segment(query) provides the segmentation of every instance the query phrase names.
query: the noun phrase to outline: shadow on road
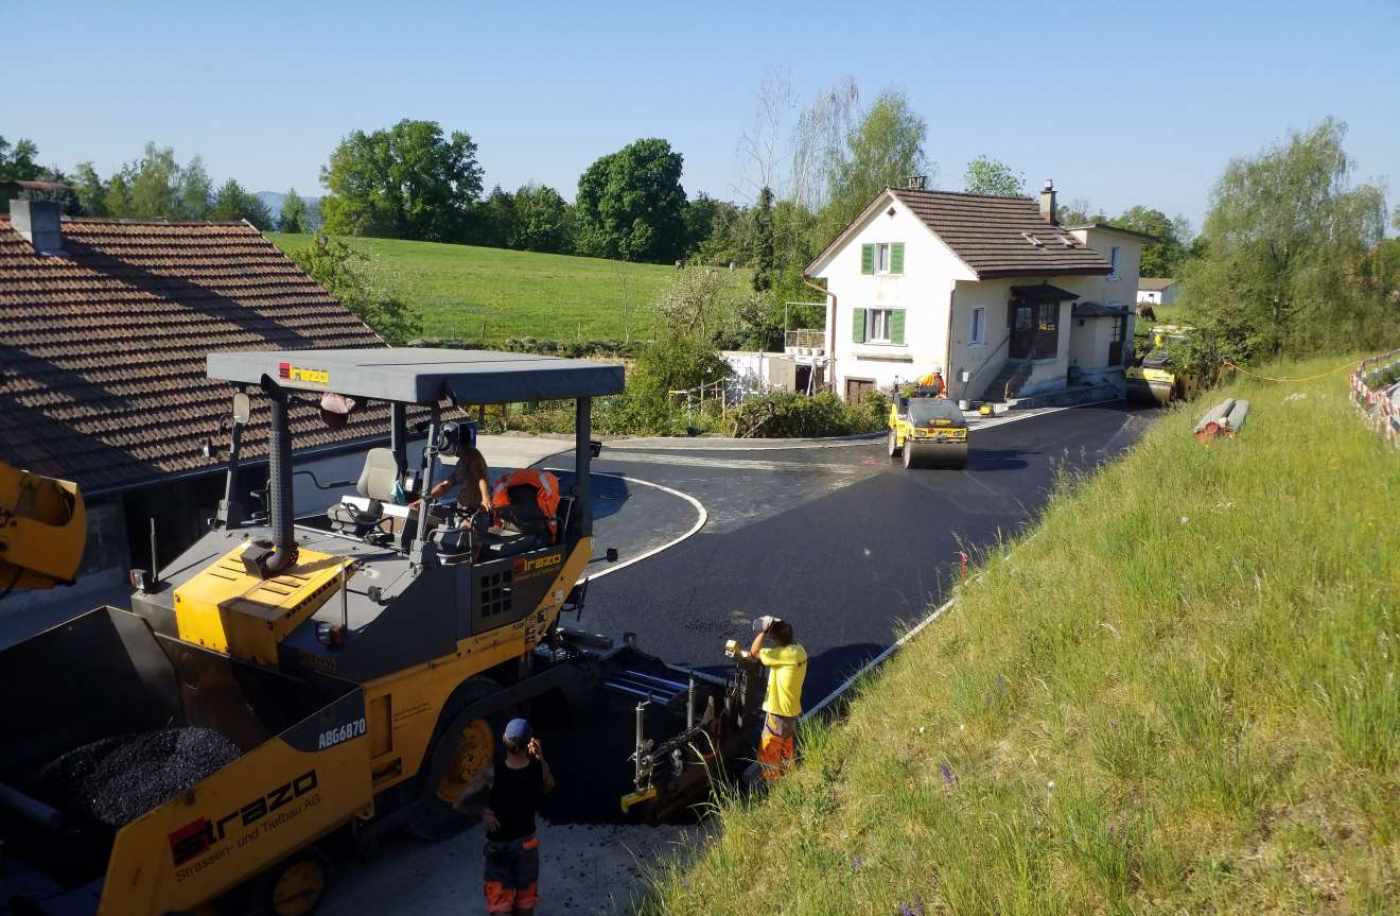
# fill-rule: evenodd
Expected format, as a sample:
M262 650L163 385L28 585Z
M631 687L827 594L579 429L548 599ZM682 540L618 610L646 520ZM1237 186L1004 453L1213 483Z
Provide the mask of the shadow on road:
M968 463L965 469L973 471L1000 471L1023 470L1030 464L1023 456L1039 454L1039 450L1029 450L1012 448L1002 449L985 449L970 447L968 457Z

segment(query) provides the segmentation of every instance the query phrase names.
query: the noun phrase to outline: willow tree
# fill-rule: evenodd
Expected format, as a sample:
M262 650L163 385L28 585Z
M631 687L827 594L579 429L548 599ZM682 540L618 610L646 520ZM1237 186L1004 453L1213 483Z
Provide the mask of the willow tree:
M1357 281L1358 268L1383 237L1386 212L1384 190L1373 184L1351 182L1353 162L1344 150L1345 124L1329 118L1307 131L1297 132L1257 155L1232 159L1213 190L1211 208L1204 224L1204 255L1187 264L1185 300L1197 320L1228 341L1239 355L1302 355L1329 349L1352 349L1380 342L1397 324L1393 305L1367 291Z

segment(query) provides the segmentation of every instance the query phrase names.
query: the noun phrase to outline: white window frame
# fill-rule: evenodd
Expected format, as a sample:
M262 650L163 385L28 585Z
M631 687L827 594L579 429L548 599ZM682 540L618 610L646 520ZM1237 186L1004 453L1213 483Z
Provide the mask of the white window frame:
M893 308L868 308L866 312L866 343L870 344L887 345L891 344L890 330L892 318ZM876 330L882 326L882 334L878 335Z
M973 307L969 332L969 346L986 346L986 307Z
M892 252L892 243L884 242L886 243L874 243L874 273L877 275L889 275L890 271Z
M1114 280L1119 279L1119 260L1120 246L1111 246L1109 259L1111 271L1107 279Z

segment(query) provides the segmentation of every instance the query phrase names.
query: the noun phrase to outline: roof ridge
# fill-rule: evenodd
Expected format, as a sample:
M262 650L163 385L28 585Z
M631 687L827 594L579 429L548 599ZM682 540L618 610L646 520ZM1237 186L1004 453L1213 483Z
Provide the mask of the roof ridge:
M232 220L175 220L155 218L138 218L90 216L72 216L62 215L62 222L90 225L115 225L197 227L204 226L245 226L261 236L262 231L244 219ZM11 222L11 216L7 214L0 214L0 221Z
M937 189L923 189L901 188L887 186L886 190L892 191L898 194L902 193L953 196L967 198L1001 200L1011 200L1035 203L1034 197L1027 195L994 195L963 191L953 191Z

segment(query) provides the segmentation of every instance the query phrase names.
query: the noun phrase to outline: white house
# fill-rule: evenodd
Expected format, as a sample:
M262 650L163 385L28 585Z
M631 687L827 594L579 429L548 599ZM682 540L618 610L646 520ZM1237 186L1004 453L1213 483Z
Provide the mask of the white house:
M1048 181L1039 203L1028 197L996 197L908 188L887 188L806 268L809 279L824 280L828 294L827 336L828 376L843 399L911 380L935 368L943 372L952 397L993 400L1057 391L1075 380L1121 382L1122 368L1131 357L1132 307L1136 296L1141 248L1152 237L1102 224L1063 226L1057 223L1054 186Z
M1152 278L1144 277L1139 280L1136 302L1140 304L1169 305L1175 304L1179 293L1180 285L1175 278Z

